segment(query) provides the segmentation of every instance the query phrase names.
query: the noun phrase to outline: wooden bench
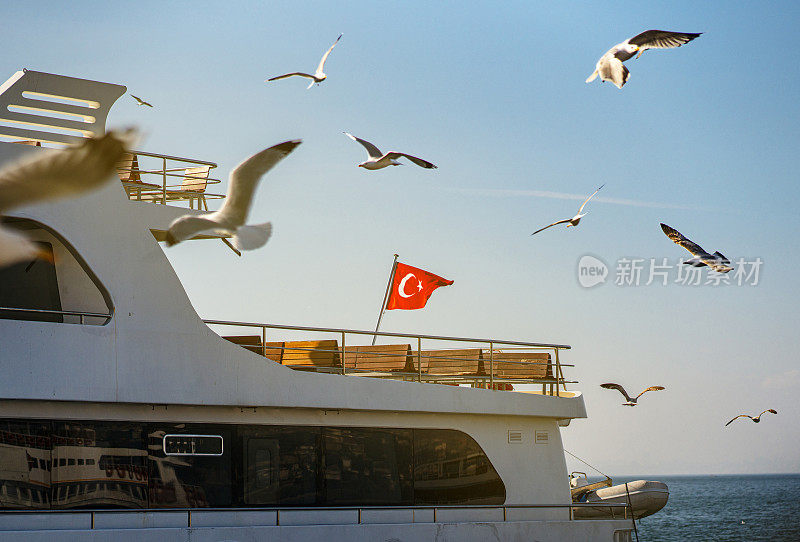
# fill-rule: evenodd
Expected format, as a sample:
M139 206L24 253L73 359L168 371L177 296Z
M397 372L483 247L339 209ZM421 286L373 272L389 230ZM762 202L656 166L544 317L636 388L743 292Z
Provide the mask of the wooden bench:
M379 345L346 347L344 356L346 370L353 370L379 372L413 372L414 368L411 356L411 348L409 344L402 344L398 345Z
M181 185L169 191L168 192L168 199L185 199L189 201L190 208L194 208L193 202L196 201L198 209L202 208L207 211L208 209L205 195L211 166L188 167L184 171L184 179Z
M324 368L341 367L338 343L336 340L320 340L316 341L297 341L285 342L283 347L282 354L281 363L287 366L301 368Z
M480 371L482 355L482 349L446 349L442 350L422 350L420 358L423 373L433 375L447 375L451 376L466 375L477 375ZM412 351L411 355L414 371L418 371L417 362L418 358L417 353Z
M159 185L141 182L140 170L137 156L132 153L124 153L122 158L117 166L117 173L129 198L140 200L142 199L143 190L149 192L155 190L160 189Z
M495 378L520 379L553 379L551 354L542 352L496 352L492 353L492 363ZM483 351L483 371L487 376L490 372L489 351Z
M185 168L183 171L183 182L179 185L168 185L165 192L159 185L151 185L152 188L146 192L139 194L140 199L151 201L157 201L166 198L166 201L171 201L188 200L190 208L195 208L194 202L197 201L197 209L201 209L208 210L205 191L208 183L211 166L200 166L198 167Z

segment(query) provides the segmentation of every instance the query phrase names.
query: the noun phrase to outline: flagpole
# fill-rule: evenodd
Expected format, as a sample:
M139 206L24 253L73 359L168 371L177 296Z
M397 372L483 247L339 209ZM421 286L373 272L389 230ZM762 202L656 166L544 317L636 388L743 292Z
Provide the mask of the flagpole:
M397 261L399 255L394 253L394 259L385 293L381 307L375 330L376 334L378 332L379 328L386 305L387 301L393 281L395 273ZM375 345L377 335L373 335L372 345Z

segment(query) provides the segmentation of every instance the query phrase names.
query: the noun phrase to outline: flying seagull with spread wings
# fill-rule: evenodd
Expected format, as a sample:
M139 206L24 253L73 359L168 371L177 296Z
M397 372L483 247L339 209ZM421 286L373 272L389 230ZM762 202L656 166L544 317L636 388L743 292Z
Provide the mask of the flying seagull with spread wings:
M133 98L134 98L139 106L147 106L153 108L152 104L151 104L132 94L129 95Z
M624 396L627 402L622 404L625 406L636 406L639 398L645 393L649 391L658 391L666 389L662 386L652 386L647 388L635 397L631 398L626 391L621 385L614 383L605 383L600 385L602 388L611 389L616 389Z
M777 414L777 411L774 409L768 409L761 412L758 416L754 417L744 414L739 415L735 417L726 423L725 426L727 426L737 419L743 417L750 418L753 422L758 423L760 422L760 419L763 414L768 412L773 414Z
M264 245L271 236L272 228L271 223L245 225L256 187L263 176L300 144L302 140L289 140L261 151L243 161L232 170L229 176L229 183L226 197L222 206L218 211L199 215L185 215L174 220L167 231L166 238L167 245L171 246L199 235L211 235L232 236L231 243L238 250L253 250Z
M7 213L11 209L55 199L75 196L98 187L111 180L119 161L136 138L132 129L122 132L111 131L98 138L87 138L80 145L61 150L49 150L36 152L13 163L0 170L0 215ZM0 226L0 267L30 260L42 255L40 248L26 236L10 228Z
M707 266L715 271L722 273L727 273L733 269L730 264L730 260L718 251L712 254L707 253L702 247L687 238L673 228L661 222L661 227L664 232L671 240L691 253L694 257L682 263L696 267Z
M657 30L647 30L613 47L600 58L593 73L586 79L586 83L591 83L599 74L601 81L610 81L620 89L625 85L629 75L629 71L623 63L631 58L636 54L637 59L646 49L663 49L679 47L700 36L703 33L687 33Z
M603 184L583 202L578 212L574 217L557 221L534 232L530 235L534 235L550 227L561 224L568 223L566 227L577 226L579 223L582 217L586 216L588 213L582 213L583 209L591 198L599 192L604 186Z
M327 78L327 75L323 71L325 62L333 49L336 45L342 36L342 33L339 36L330 48L326 52L323 56L314 74L310 74L302 72L293 72L271 78L266 81L267 82L288 78L294 76L304 77L312 80L307 89L310 89L314 84L318 84Z
M396 166L403 165L396 160L401 157L405 157L418 166L429 169L436 169L437 166L423 159L404 153L393 151L383 153L373 144L365 140L358 138L347 132L343 132L346 136L362 145L368 151L368 159L357 166L362 167L368 170L376 170L384 168L388 166Z

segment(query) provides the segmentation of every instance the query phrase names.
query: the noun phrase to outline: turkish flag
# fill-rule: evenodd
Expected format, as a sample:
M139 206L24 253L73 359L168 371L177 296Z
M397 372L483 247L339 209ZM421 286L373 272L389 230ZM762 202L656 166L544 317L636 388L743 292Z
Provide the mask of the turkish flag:
M419 309L424 307L428 299L436 288L453 284L453 281L445 279L427 271L397 262L391 292L386 306L386 310L400 309L407 310Z

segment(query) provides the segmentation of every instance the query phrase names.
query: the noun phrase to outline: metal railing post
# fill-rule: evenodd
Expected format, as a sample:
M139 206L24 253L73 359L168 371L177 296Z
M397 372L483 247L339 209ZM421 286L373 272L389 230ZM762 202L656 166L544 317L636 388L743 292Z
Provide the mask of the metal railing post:
M490 389L494 389L494 375L493 352L493 342L489 342L490 350Z
M262 352L264 357L266 358L266 327L262 326Z
M345 341L345 337L346 333L343 331L341 334L342 339L341 358L342 367L341 372L342 376L346 374L346 364ZM360 508L359 510L359 519L360 517ZM360 518L359 521L360 524Z
M417 352L418 374L418 381L421 382L422 380L422 376L421 353L421 337L417 337Z
M166 158L162 158L162 175L163 179L162 192L162 204L166 205L166 194L167 172L167 165Z

